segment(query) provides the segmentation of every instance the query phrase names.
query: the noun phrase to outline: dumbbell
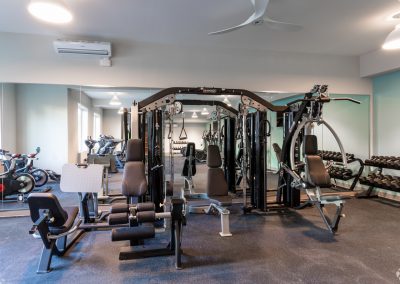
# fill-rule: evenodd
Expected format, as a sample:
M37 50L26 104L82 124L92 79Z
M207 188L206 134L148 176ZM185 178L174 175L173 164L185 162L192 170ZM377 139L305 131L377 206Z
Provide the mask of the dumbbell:
M389 190L392 186L391 182L392 180L391 176L383 176L382 180L381 178L381 183L383 188L388 188Z
M395 157L393 158L392 159L387 162L389 163L387 163L390 168L400 169L400 160Z
M375 178L379 177L379 175L375 173L370 173L366 178L367 181L371 183L372 183Z
M365 162L365 164L370 164L374 163L374 161L376 157L377 156L373 156L369 159L366 159Z
M384 156L377 156L373 161L373 166L380 167L382 167L384 164L386 160L385 160Z
M336 154L337 153L333 151L329 151L329 157L330 159L334 159L334 158Z
M372 184L376 186L377 187L382 187L384 183L383 182L383 178L381 177L377 177L373 179Z
M347 170L344 170L343 174L343 178L345 179L349 179L353 176L353 172L349 169L345 169Z
M361 184L366 184L367 182L367 177L363 176L359 178L360 185Z
M400 180L396 179L394 180L392 180L391 183L392 187L391 189L395 191L400 191Z

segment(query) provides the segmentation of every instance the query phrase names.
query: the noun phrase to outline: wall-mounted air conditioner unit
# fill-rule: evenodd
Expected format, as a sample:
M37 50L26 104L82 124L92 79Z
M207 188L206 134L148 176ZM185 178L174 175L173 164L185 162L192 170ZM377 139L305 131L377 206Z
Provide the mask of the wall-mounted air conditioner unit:
M55 51L59 54L71 54L92 55L96 55L104 57L111 57L111 43L107 42L100 42L78 41L56 40L54 44Z
M79 41L61 40L57 40L53 42L54 48L57 54L65 54L80 55L84 55L97 56L102 58L100 61L100 65L105 66L111 66L111 62L109 58L112 56L111 49L111 42L99 42Z

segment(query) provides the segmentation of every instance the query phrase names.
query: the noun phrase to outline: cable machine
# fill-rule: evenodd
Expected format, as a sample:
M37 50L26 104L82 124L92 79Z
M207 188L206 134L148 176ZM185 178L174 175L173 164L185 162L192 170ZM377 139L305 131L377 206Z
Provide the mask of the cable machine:
M284 106L275 106L250 91L239 89L205 88L182 88L177 87L165 89L138 103L132 105L131 114L131 138L139 137L144 140L148 148L144 150L147 155L149 182L149 190L152 202L162 204L166 189L166 185L162 158L164 119L163 114L170 112L167 107L175 104L177 95L202 95L206 96L227 95L236 95L241 97L241 107L239 111L219 101L207 100L179 100L182 104L193 105L214 105L218 108L217 117L218 128L217 133L217 144L224 144L223 150L224 160L223 166L227 182L231 191L235 192L236 188L235 177L236 172L235 157L236 148L235 137L236 118L242 119L242 136L247 138L243 140L244 157L241 165L243 176L247 176L248 168L255 177L254 183L246 178L242 179L243 197L243 206L245 210L250 209L266 210L265 194L267 189L266 166L266 136L269 131L266 118L267 110L283 112L288 108ZM248 139L247 117L254 125L250 126L253 131ZM249 109L254 109L256 114L249 114ZM247 189L250 189L250 196L247 195ZM145 123L148 125L146 130Z

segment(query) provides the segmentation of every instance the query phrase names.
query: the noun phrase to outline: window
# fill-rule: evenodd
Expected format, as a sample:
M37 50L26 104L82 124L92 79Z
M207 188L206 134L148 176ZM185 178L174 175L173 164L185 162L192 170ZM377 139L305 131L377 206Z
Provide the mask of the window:
M85 140L87 139L88 133L88 109L82 105L78 103L78 145L79 153L81 153L88 150L85 144Z
M98 113L94 113L93 120L93 139L98 139L101 133L101 117Z

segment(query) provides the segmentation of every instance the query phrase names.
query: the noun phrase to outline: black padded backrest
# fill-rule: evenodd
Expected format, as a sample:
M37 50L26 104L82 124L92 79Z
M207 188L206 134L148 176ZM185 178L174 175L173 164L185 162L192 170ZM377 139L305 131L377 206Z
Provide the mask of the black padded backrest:
M206 189L208 197L215 196L228 196L228 186L225 179L224 171L220 168L222 164L222 160L220 154L219 147L216 145L209 145L208 147L207 160L207 164L209 168L207 174L207 182Z
M220 154L219 147L216 145L210 145L208 146L207 159L207 166L211 168L217 168L221 167L222 163L222 160Z
M137 161L143 161L144 157L143 151L143 147L142 140L140 139L131 139L129 140L128 140L126 148L126 162Z
M325 167L325 166L321 157L316 155L309 155L305 157L306 167L306 178L307 182L314 186L325 187L330 187L331 185L331 181L330 176L328 172Z
M189 157L190 155L191 150L192 152L193 157L195 154L195 143L191 142L189 143L187 143L187 145L185 153L185 157Z
M146 193L147 189L147 182L145 174L145 164L141 161L139 162L131 162L125 163L122 182L122 194L129 197L138 197L142 196Z
M206 190L207 194L209 197L216 196L228 196L228 187L227 183L225 179L224 172L221 168L209 168L207 174L207 179Z
M54 220L51 225L51 226L55 227L59 227L65 224L68 218L68 214L66 212L61 206L57 198L54 194L50 193L31 193L28 197L28 202L32 221L35 222L39 219L42 211L45 210L49 210L50 216L54 218Z
M143 154L143 145L141 139L132 139L127 142L126 157L126 162L124 168L122 183L122 194L129 197L138 197L142 196L146 193L147 189L147 182L145 174L145 166L143 162L144 155Z
M305 155L317 155L318 153L318 146L317 137L314 135L305 135L303 145L304 143L304 148L303 150Z

